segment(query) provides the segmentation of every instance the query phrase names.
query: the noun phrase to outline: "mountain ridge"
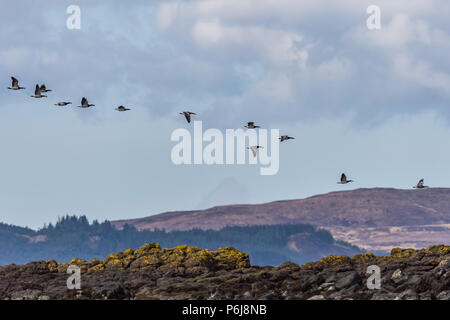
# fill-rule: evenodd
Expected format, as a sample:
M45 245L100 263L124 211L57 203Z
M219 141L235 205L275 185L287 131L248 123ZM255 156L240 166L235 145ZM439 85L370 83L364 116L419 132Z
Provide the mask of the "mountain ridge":
M279 200L260 204L238 204L218 206L202 210L176 211L168 212L141 218L111 221L112 225L120 229L126 224L132 225L138 229L163 229L168 230L211 229L216 230L229 226L238 226L305 223L329 230L339 240L344 240L367 249L376 250L388 250L394 246L427 247L442 238L446 243L450 243L450 188L431 188L418 190L387 188L360 188L355 190L335 191L302 199ZM383 236L399 234L398 239L383 242ZM417 233L408 239L408 233L413 232L412 228ZM432 237L427 240L426 235ZM421 229L417 230L420 225Z

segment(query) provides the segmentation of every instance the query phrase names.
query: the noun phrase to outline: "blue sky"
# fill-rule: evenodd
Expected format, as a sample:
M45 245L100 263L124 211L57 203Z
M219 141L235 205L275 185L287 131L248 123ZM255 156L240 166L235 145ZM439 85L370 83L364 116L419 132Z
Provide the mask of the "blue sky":
M282 199L301 198L320 193L363 187L386 187L409 188L423 177L429 186L450 187L450 152L446 142L450 140L450 61L447 57L450 50L450 10L445 0L346 1L245 0L133 1L54 1L6 3L0 13L0 65L2 89L0 93L0 221L37 228L66 214L86 214L90 220L133 218L174 210L186 210L227 203L257 203ZM187 109L197 112L205 128L242 128L246 121L254 121L267 128L275 128L297 138L280 145L280 170L276 176L260 176L258 166L174 166L170 159L172 130L189 126L178 113ZM367 8L372 3L381 8L381 30L371 31L366 28ZM81 7L81 30L68 30L66 9L71 3ZM39 100L29 97L38 81L53 89L48 98ZM28 89L18 92L7 90L12 74ZM346 187L335 184L342 171L357 182ZM87 110L75 109L83 96L97 106ZM113 109L120 104L131 106L132 112L118 113ZM72 107L58 108L52 105L61 100L73 101Z

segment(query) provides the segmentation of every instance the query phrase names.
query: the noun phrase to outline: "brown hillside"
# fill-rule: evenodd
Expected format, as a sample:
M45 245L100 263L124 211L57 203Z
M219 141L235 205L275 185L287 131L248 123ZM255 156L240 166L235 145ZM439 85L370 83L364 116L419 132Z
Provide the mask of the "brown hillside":
M393 246L423 247L435 243L437 239L448 244L450 240L450 189L444 188L434 188L419 190L406 190L383 188L373 188L329 193L304 199L278 201L269 203L252 205L231 205L215 207L204 210L168 212L143 218L127 220L113 221L113 225L120 229L127 223L133 225L139 229L145 229L188 230L193 228L210 229L220 229L227 226L264 225L294 223L304 223L326 228L330 230L336 238L349 241L360 246L372 249L387 249Z

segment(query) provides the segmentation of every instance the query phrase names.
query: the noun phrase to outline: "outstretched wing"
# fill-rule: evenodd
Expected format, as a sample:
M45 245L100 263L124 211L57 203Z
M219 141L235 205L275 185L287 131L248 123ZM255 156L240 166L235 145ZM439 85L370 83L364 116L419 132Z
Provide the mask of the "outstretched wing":
M18 81L15 77L11 76L12 83L12 87L17 86L18 85Z
M35 91L35 95L39 95L40 93L40 88L38 84L36 84Z
M46 88L45 84L42 84L40 87L40 89L43 93L46 89Z
M185 112L184 114L187 121L189 124L191 121L191 116L189 112Z
M257 147L255 146L254 146L250 147L250 148L252 152L254 157L256 157L257 153Z
M87 105L88 103L87 99L84 97L83 97L81 101L81 105L84 106L82 105Z
M341 178L341 182L343 182L347 181L346 175L343 173L342 172Z
M249 126L253 126L254 124L254 122L247 122L248 127Z

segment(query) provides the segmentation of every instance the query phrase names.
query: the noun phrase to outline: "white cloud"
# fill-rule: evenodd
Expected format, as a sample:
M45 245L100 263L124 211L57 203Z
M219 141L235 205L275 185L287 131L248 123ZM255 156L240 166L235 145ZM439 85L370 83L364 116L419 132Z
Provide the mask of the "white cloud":
M14 68L21 67L28 56L29 56L30 52L27 48L7 48L1 51L0 52L0 63L3 68L7 68L9 69Z
M158 27L162 29L166 29L172 26L173 23L175 18L177 7L177 3L162 3L158 9L158 11L156 17L156 23Z
M450 74L438 71L427 62L422 60L414 60L410 57L406 55L398 55L395 60L395 70L399 76L403 78L404 81L413 82L427 88L436 89L438 93L443 93L450 97Z

